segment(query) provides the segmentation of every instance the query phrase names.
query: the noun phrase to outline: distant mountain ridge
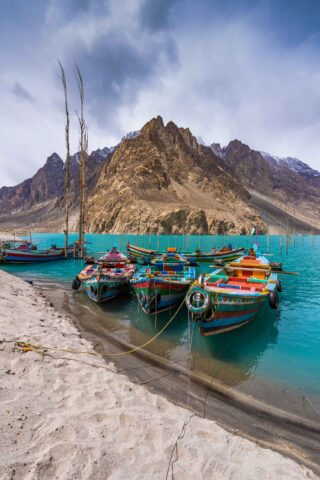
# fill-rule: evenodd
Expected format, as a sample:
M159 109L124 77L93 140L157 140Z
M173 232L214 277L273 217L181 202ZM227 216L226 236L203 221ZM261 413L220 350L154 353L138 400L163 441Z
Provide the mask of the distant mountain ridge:
M257 151L257 153L260 153L265 160L277 164L287 167L294 172L309 178L320 177L320 172L314 169L304 162L294 157L281 157L262 151ZM233 142L238 142L238 140L234 140L224 147L221 147L220 143L213 143L209 146L216 155L221 158L225 158L228 146Z
M225 147L221 148L219 144L213 143L210 147L220 159L221 165L251 193L251 203L258 211L266 223L270 224L270 218L264 217L265 202L276 208L276 216L280 217L278 209L282 210L281 217L272 221L280 228L285 222L284 217L289 215L297 220L307 224L316 229L320 228L319 214L320 198L320 172L316 171L300 160L290 157L284 158L276 157L264 152L255 151L238 140L233 140Z
M297 231L320 230L320 173L294 157L280 158L264 152L255 151L238 140L233 140L225 148L216 143L206 146L186 128L179 128L171 121L165 126L160 116L151 120L139 131L131 132L124 136L119 145L95 150L88 156L87 183L88 215L87 226L90 231L113 232L164 233L238 233L250 230L254 224L258 224L262 230L279 231L288 223ZM0 228L17 228L29 226L35 229L63 229L63 221L65 164L57 153L53 153L35 175L16 186L0 188ZM77 225L77 215L79 164L79 152L70 157L72 213L71 228L75 229Z
M15 186L11 187L4 187L0 188L0 225L17 227L45 227L62 229L62 223L61 208L64 208L65 188L65 163L57 153L54 153L47 158L45 165L38 170L34 176ZM97 182L102 167L112 154L114 149L105 148L93 151L88 157L87 180L87 194L90 194ZM78 193L79 195L79 152L70 157L70 180L71 214L74 209L76 216ZM76 225L76 219L73 226L73 229Z

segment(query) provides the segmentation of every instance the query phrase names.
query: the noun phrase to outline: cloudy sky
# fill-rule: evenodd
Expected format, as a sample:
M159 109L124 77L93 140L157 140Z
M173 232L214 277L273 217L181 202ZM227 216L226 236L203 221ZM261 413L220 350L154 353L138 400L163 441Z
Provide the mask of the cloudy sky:
M90 149L116 144L126 132L138 129L153 116L161 114L165 122L172 120L180 126L189 126L192 132L208 143L220 142L223 146L235 137L257 149L281 156L295 156L320 170L320 2L312 0L8 0L0 0L0 48L1 58L0 81L0 185L12 185L34 174L53 150L65 157L63 96L59 74L58 59L65 67L68 79L72 117L72 152L78 149L76 114L78 102L74 70L77 63L84 76Z

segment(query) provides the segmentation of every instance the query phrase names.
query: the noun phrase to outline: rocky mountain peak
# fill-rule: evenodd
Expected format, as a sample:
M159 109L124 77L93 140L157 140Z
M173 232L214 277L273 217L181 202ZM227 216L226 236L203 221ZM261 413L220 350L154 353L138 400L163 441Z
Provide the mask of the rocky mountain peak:
M45 165L51 167L59 167L63 166L64 163L60 156L56 153L53 153L52 155L47 158L46 163Z
M157 132L162 129L164 128L164 123L162 118L159 114L158 116L153 118L145 124L141 130L141 134L143 135L147 135L151 133Z
M239 140L237 139L233 139L235 140L230 141L228 145L224 148L227 156L229 152L235 153L236 152L241 154L241 156L246 157L244 156L249 155L254 151L250 149L250 147Z
M200 145L198 142L198 141L195 136L193 136L189 128L179 128L179 131L183 138L186 144L191 148L193 148L199 151Z
M220 224L227 225L230 216L230 228L239 232L243 226L247 227L254 222L261 223L259 219L246 203L250 195L239 185L220 167L218 159L209 148L199 144L188 128L179 128L173 121L165 125L160 115L146 123L136 138L123 140L108 162L103 165L97 186L88 206L89 230L94 231L130 232L175 233L205 233L218 231ZM227 195L228 203L224 202ZM236 222L231 219L236 217ZM233 204L232 213L230 209Z

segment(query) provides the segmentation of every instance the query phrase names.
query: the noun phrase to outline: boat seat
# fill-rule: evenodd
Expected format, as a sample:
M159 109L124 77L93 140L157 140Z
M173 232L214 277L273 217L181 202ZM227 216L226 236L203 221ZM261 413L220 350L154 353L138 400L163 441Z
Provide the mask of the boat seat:
M172 265L173 264L169 265L164 264L164 267L163 267L165 271L170 272L177 271L181 271L183 270L183 266L182 264Z
M230 281L245 282L246 282L248 277L239 277L233 276L231 277L230 275L229 280Z
M268 283L267 279L262 279L254 277L250 277L246 280L250 283L261 283L266 284Z
M227 284L219 283L217 286L221 288L228 288L237 289L241 289L241 286L240 285L236 285L230 284L232 285Z

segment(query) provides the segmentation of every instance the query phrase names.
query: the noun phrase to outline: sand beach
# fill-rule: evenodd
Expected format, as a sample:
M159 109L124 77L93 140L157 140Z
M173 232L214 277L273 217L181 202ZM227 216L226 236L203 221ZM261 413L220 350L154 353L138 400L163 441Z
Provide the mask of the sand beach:
M316 475L294 461L223 429L213 421L201 418L132 382L126 376L116 372L116 367L97 356L88 354L76 355L63 351L48 350L42 355L34 351L23 352L14 342L20 341L67 350L74 350L95 353L93 346L81 336L68 317L56 311L40 290L21 280L0 270L0 291L1 305L0 328L1 383L0 396L1 413L0 426L0 480L66 479L184 479L317 479Z

